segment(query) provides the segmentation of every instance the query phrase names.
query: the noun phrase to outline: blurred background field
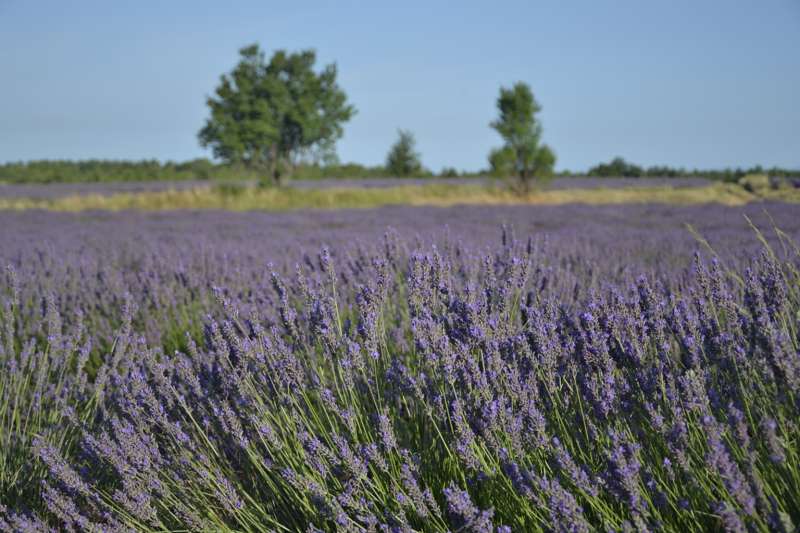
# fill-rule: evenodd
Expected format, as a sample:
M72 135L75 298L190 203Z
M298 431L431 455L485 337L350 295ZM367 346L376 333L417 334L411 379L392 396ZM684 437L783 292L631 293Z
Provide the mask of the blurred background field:
M486 179L418 180L410 181L385 178L368 180L361 184L354 180L313 182L293 181L288 186L265 187L249 182L228 182L213 184L157 182L141 183L134 186L127 184L0 186L0 209L50 209L60 211L105 210L115 211L132 209L151 210L191 209L265 210L373 208L388 205L427 205L432 206L469 205L534 204L538 205L656 203L693 204L714 203L735 205L766 200L800 202L800 189L789 186L758 185L712 182L696 178L680 179L633 179L559 178L544 188L523 193L515 192L496 180Z

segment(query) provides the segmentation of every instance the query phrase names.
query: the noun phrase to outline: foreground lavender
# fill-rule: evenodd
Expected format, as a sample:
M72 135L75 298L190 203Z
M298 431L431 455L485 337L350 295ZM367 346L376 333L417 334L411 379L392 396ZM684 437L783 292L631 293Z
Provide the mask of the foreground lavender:
M800 255L787 236L721 252L721 263L706 249L692 261L689 243L676 245L648 263L646 245L594 247L582 239L517 238L505 229L501 242L487 247L474 236L423 242L392 234L358 246L338 245L269 266L255 244L247 253L226 250L224 237L212 255L145 239L134 248L108 248L102 261L90 247L78 258L56 247L38 252L38 262L18 261L8 270L2 290L0 357L0 528L11 530L228 530L245 531L346 530L506 531L675 530L792 531L800 521L800 398ZM585 237L596 244L609 229L594 228ZM743 242L756 243L758 234L748 229ZM19 258L33 252L20 245Z

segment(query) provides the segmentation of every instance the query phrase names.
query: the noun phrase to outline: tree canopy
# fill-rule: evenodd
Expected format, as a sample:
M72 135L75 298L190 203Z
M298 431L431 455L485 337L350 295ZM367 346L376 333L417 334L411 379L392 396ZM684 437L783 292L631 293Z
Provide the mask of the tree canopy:
M228 163L240 164L264 173L272 180L279 181L304 157L327 161L335 158L335 142L343 135L343 124L355 114L355 108L347 103L347 97L336 81L337 69L335 64L328 65L319 72L315 72L316 54L312 49L290 54L283 50L276 51L268 62L258 45L254 44L240 49L240 61L230 73L222 76L213 96L206 99L211 113L198 135L201 145L212 149L214 156Z
M497 103L499 117L489 125L500 134L505 142L502 147L492 150L489 156L489 162L493 173L497 175L517 177L523 188L527 190L533 178L545 178L552 174L556 158L554 153L546 144L541 144L542 126L535 115L542 110L528 85L519 81L511 88L501 88Z
M407 130L398 130L398 139L391 147L386 160L386 170L390 175L404 177L420 174L423 169L420 159L420 154L415 150L416 142L413 133Z

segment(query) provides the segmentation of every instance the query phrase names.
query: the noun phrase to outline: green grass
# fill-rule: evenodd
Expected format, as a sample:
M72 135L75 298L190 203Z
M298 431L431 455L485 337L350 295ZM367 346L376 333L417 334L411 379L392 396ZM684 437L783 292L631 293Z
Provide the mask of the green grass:
M740 205L765 199L783 201L800 202L800 190L779 190L757 193L748 191L736 184L718 183L706 187L690 188L657 187L645 188L539 190L521 196L499 186L434 184L428 185L379 188L338 188L316 189L236 187L201 187L189 190L174 190L155 192L122 193L110 195L78 195L52 199L0 199L0 209L7 210L42 209L72 212L91 210L143 210L154 211L176 209L219 209L237 211L261 210L280 211L303 209L370 208L390 205L447 206L470 204L477 205L556 205L573 203L594 204L658 203L683 205L713 203L728 205Z

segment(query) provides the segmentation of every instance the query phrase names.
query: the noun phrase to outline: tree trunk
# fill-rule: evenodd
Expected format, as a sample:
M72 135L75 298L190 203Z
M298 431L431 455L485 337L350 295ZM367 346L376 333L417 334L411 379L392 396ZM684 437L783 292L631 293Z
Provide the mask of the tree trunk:
M274 185L280 185L281 172L280 171L280 163L278 153L278 149L277 145L273 145L270 147L269 168L269 175L270 179Z
M530 174L527 170L523 168L520 172L519 177L520 184L521 186L521 190L523 194L527 194L530 190Z

